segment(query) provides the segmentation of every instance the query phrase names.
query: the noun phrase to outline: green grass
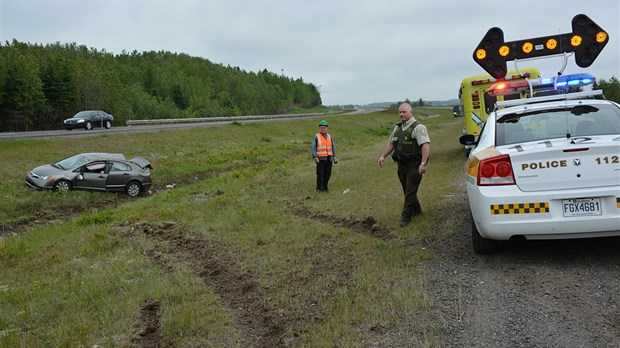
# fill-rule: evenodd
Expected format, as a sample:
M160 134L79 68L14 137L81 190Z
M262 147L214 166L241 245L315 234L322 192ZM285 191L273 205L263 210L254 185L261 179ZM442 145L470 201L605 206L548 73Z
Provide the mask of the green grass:
M417 273L417 264L434 258L432 252L415 245L434 235L452 233L440 224L450 212L448 196L461 188L463 152L456 139L462 126L447 109L420 109L413 111L428 126L431 137L431 161L419 193L425 213L406 229L397 227L403 198L393 162L380 169L375 164L398 117L395 111L355 116L327 116L337 147L339 163L335 165L328 195L314 193L315 174L309 148L317 129L315 120L289 121L105 137L0 142L0 155L6 164L0 170L0 195L2 199L0 247L0 346L104 346L131 345L137 334L141 306L152 299L160 302L161 335L179 346L243 346L243 337L223 293L209 279L210 267L215 265L256 287L249 290L259 307L275 317L285 330L284 343L296 346L356 346L380 345L387 340L396 346L440 346L442 324L434 320L432 299L425 296L426 275ZM127 157L139 155L153 161L153 192L134 201L120 194L74 191L64 194L34 191L24 185L25 172L35 166L85 151L123 152ZM378 238L334 222L360 221L372 217L380 228L390 229L393 238ZM173 237L144 233L144 226L159 227L156 232L169 233L165 226L175 226Z

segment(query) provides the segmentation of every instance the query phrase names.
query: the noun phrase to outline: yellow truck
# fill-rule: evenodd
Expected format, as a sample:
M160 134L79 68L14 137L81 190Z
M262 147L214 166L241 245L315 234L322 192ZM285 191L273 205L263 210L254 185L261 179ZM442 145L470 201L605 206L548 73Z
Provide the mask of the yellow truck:
M460 107L455 107L453 113L455 117L464 117L464 122L463 135L468 134L478 136L481 126L493 110L496 101L522 98L523 95L516 94L502 95L495 95L489 92L489 88L498 82L503 81L515 81L529 79L537 79L541 76L539 70L535 68L524 68L524 69L508 71L507 75L503 78L494 78L488 74L470 76L463 79L460 86L458 95L460 102ZM469 146L465 148L468 155L471 148Z

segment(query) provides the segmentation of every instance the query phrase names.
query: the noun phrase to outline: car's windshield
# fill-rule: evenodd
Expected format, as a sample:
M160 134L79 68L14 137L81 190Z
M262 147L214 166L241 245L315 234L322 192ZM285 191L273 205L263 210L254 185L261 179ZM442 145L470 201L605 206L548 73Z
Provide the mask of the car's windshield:
M498 119L496 125L496 146L526 142L568 137L590 136L616 134L620 134L620 111L617 107L607 104L600 105L578 105L568 109L562 108L531 111L519 114L515 113L505 115Z
M57 167L67 170L72 170L77 168L83 165L89 161L89 159L85 156L81 154L80 154L62 160L55 163L53 164Z
M91 112L80 112L76 114L73 118L86 119L91 117Z

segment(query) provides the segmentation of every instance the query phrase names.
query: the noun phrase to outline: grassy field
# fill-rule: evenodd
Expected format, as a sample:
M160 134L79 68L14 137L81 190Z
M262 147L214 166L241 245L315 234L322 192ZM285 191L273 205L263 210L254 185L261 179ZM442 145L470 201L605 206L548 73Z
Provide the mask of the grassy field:
M376 162L398 117L396 110L366 115L327 117L337 148L339 163L334 166L329 194L314 193L315 168L310 155L311 139L318 129L316 120L271 122L152 133L72 139L0 141L0 200L0 346L156 346L259 347L292 346L301 347L442 346L442 331L434 310L435 302L424 291L429 279L417 266L436 257L423 241L454 232L444 222L454 203L448 198L461 187L464 154L457 141L462 121L452 117L450 109L414 109L414 116L428 126L431 137L431 160L419 193L425 213L404 229L398 226L403 199L394 162L377 169ZM150 159L154 167L152 191L137 199L126 198L123 194L73 191L64 194L31 190L24 184L26 170L81 152L123 152L128 158L137 155Z

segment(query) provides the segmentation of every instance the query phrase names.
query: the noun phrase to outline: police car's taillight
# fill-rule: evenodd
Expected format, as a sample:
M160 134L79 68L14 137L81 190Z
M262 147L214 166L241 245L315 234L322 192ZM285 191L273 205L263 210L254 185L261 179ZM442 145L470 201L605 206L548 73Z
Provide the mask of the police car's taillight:
M477 178L477 182L478 186L508 185L512 185L515 184L514 175L509 155L500 156L482 160L479 165L479 172Z

